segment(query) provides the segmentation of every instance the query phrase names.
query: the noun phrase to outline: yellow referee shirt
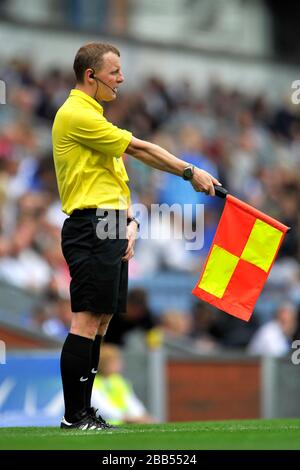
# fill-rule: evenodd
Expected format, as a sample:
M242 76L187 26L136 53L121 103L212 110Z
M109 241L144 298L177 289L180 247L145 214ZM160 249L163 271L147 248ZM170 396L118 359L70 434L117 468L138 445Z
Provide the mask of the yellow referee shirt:
M130 192L127 184L128 178L122 157L132 138L132 134L126 130L122 130L107 121L103 115L103 108L96 100L79 90L73 89L68 98L58 111L55 118L52 131L54 161L59 192L62 203L62 210L69 215L76 209L92 208L127 209L130 202Z

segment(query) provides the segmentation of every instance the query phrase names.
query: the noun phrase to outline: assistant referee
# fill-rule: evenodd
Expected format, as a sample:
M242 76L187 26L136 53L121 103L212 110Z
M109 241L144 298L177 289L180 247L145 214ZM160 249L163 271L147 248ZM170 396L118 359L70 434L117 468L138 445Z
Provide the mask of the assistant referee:
M58 186L63 211L70 216L65 221L62 231L62 250L69 267L71 277L70 292L73 316L70 331L63 346L61 356L61 370L65 407L65 413L61 423L61 429L106 429L110 427L91 406L91 396L94 379L97 372L101 342L112 316L126 311L128 283L128 261L134 254L134 245L139 223L133 216L130 206L130 192L127 184L128 178L122 157L125 152L151 167L180 176L190 182L195 190L215 195L213 184L220 184L213 176L177 158L159 146L133 137L130 132L118 128L105 119L100 102L116 100L119 87L124 81L118 49L112 45L100 43L91 43L81 47L76 55L73 66L76 78L76 85L65 102L57 112L52 131L54 160ZM105 220L113 210L116 236L104 238L97 236L98 223ZM127 223L126 236L121 236L121 222L124 218Z

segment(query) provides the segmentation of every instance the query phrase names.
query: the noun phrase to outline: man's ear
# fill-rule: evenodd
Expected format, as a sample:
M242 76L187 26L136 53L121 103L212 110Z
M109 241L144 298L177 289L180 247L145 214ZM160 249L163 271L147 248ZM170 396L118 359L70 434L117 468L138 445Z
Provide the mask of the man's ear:
M86 70L86 77L90 82L90 80L94 80L95 79L94 77L94 73L95 73L94 69L90 68Z

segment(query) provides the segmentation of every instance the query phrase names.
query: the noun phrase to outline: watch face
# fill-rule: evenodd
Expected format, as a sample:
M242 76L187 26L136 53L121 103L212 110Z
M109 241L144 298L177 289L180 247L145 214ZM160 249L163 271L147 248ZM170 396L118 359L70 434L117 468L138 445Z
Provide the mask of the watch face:
M184 179L188 180L192 179L193 175L193 171L192 168L186 168L183 173L183 175Z

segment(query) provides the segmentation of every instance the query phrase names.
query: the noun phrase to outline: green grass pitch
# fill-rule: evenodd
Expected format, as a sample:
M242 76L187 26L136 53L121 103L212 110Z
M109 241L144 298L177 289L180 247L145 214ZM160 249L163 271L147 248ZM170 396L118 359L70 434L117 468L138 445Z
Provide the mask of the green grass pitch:
M249 420L214 422L194 422L141 425L125 425L119 429L111 431L70 431L52 427L0 428L0 450L11 450L15 449L22 450L76 450L126 450L158 450L162 449L177 450L183 449L188 450L257 450L300 450L300 419L279 419L277 420Z

